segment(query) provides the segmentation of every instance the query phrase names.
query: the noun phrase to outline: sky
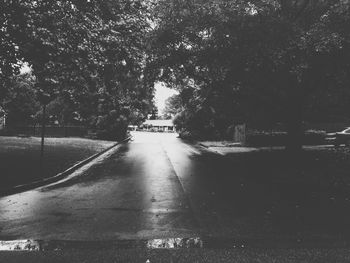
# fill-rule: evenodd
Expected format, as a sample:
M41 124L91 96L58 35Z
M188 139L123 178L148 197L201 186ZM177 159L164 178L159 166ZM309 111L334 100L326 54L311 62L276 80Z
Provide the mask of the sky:
M155 84L155 102L158 109L158 113L161 114L165 106L165 103L166 99L175 94L179 94L178 93L177 91L166 87L163 83L159 82Z

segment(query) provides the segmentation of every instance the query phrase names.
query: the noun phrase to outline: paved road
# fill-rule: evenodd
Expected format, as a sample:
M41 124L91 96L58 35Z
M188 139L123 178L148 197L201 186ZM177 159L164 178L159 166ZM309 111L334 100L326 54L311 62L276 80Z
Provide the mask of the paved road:
M225 184L225 167L221 165L222 157L206 151L204 148L193 146L178 139L176 134L135 133L133 141L104 154L94 162L73 174L67 181L15 195L0 198L0 240L17 239L62 240L95 240L140 239L176 237L189 237L209 235L227 236L233 234L237 237L247 231L252 234L252 229L242 227L242 224L251 224L242 217L232 217L232 199L221 195L233 192ZM254 231L254 235L259 235L259 231ZM236 213L238 206L234 206Z
M0 239L14 239L28 238L48 240L55 239L90 240L129 239L184 235L192 236L197 229L196 221L181 183L166 152L166 148L178 141L173 134L158 136L154 134L137 134L133 142L123 145L104 155L83 171L74 174L73 179L60 184L6 197L0 199ZM180 154L191 155L190 147L184 147Z
M239 155L235 161L208 151L203 148L186 143L177 138L175 134L135 133L133 141L122 145L106 153L65 180L55 184L19 194L0 198L0 240L26 239L49 240L76 240L83 241L102 240L145 239L180 237L210 237L223 239L228 238L240 240L263 240L257 246L277 247L281 239L297 241L300 236L300 221L293 213L283 212L283 217L276 221L268 219L272 201L280 199L278 193L273 191L260 180L249 182L245 179L244 167L239 167ZM305 224L303 230L329 237L322 232L323 226L315 230ZM265 240L276 240L270 244Z

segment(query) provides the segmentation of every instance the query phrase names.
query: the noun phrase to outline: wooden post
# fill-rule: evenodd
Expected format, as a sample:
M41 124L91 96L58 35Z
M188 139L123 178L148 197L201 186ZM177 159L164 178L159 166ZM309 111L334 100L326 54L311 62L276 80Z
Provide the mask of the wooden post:
M44 141L45 137L46 119L46 108L47 104L51 101L51 97L49 93L45 92L46 91L42 89L39 83L38 82L35 86L37 91L37 98L40 103L41 103L42 107L42 113L41 132L41 141L40 160L40 172L43 173L44 171L43 167L44 161Z
M45 135L46 117L46 104L43 104L42 124L41 131L41 144L40 161L40 168L42 174L43 172L43 168L44 150L44 141Z

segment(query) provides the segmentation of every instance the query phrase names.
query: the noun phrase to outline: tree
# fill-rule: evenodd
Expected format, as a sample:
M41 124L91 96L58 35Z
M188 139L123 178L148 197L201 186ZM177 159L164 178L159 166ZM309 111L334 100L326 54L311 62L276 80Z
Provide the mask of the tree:
M153 109L151 110L149 119L151 120L155 120L158 119L158 108L154 105Z
M10 1L4 0L1 7L1 18L4 23L1 30L3 43L12 52L7 52L2 59L1 71L14 74L18 64L24 61L28 63L32 68L37 81L44 92L48 93L55 102L61 101L74 104L81 119L88 126L99 129L103 129L114 139L121 137L126 128L131 112L138 111L144 112L149 110L152 97L152 88L144 78L143 73L147 56L145 52L145 38L148 33L150 26L147 19L149 5L143 1L139 0L128 1L124 0L116 1L107 0L101 1L90 0L54 1ZM114 133L117 128L123 132Z
M249 1L209 1L194 0L190 1L159 1L156 11L159 15L153 37L154 57L152 66L162 81L174 86L193 90L192 95L199 101L197 107L192 111L187 107L187 116L198 116L202 127L211 127L214 133L223 136L227 127L242 118L249 122L254 122L258 112L261 118L271 123L278 121L285 122L289 135L289 148L300 149L302 129L301 123L310 104L315 105L321 91L331 94L342 94L349 80L349 15L350 2L341 0L331 1L296 0L292 1L263 0Z
M180 112L182 108L182 104L180 95L176 94L171 96L165 101L165 107L163 111L163 115L165 119L169 119L173 118L176 114Z
M30 73L26 73L10 78L7 83L8 85L6 91L2 94L0 102L0 107L6 112L7 116L7 125L9 126L24 125L32 123L34 114L39 110L39 105L35 98L36 95L34 90L35 78Z
M60 126L63 126L75 124L81 124L83 123L79 113L79 104L71 97L69 93L65 92L62 92L53 100L48 104L47 109L48 115L49 115L52 122L56 123Z

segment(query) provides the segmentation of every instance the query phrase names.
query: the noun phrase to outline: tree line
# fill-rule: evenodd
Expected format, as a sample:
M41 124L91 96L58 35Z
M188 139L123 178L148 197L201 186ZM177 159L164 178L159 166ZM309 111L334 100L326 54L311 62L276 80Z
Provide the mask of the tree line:
M149 6L146 1L136 0L106 1L83 0L61 1L47 1L3 0L0 5L1 38L0 67L1 78L0 91L1 105L4 110L9 112L8 121L14 124L28 120L28 113L41 115L37 104L46 104L52 116L56 114L59 122L67 124L77 120L82 124L100 131L103 138L117 139L123 137L129 121L141 121L152 106L152 87L147 80L144 73L147 62L146 45L146 37L150 32L149 13ZM31 66L32 72L24 76L17 76L24 62ZM21 93L21 97L32 110L28 111L15 105L22 103L15 93ZM30 96L23 95L30 92Z
M154 67L160 80L180 91L173 99L175 106L181 101L175 120L177 126L194 134L195 137L212 138L224 138L233 124L243 122L260 127L280 123L284 124L289 134L289 148L300 148L303 120L319 121L345 117L349 120L350 40L350 2L345 0L279 0L223 1L213 0L167 1L159 1L156 9L158 26L153 32Z
M230 0L168 0L146 1L139 0L97 1L92 0L44 1L4 0L1 4L1 44L0 61L1 78L0 97L5 98L10 93L9 84L20 67L21 62L27 62L32 68L35 81L34 89L47 93L58 109L62 107L61 120L66 121L74 115L88 125L105 131L108 136L124 133L128 123L141 121L154 110L153 99L153 85L157 80L179 91L168 105L178 127L202 138L224 138L233 124L244 122L259 125L270 125L277 122L283 123L288 131L290 148L300 148L303 121L328 119L332 116L349 116L350 52L350 1L346 0Z

